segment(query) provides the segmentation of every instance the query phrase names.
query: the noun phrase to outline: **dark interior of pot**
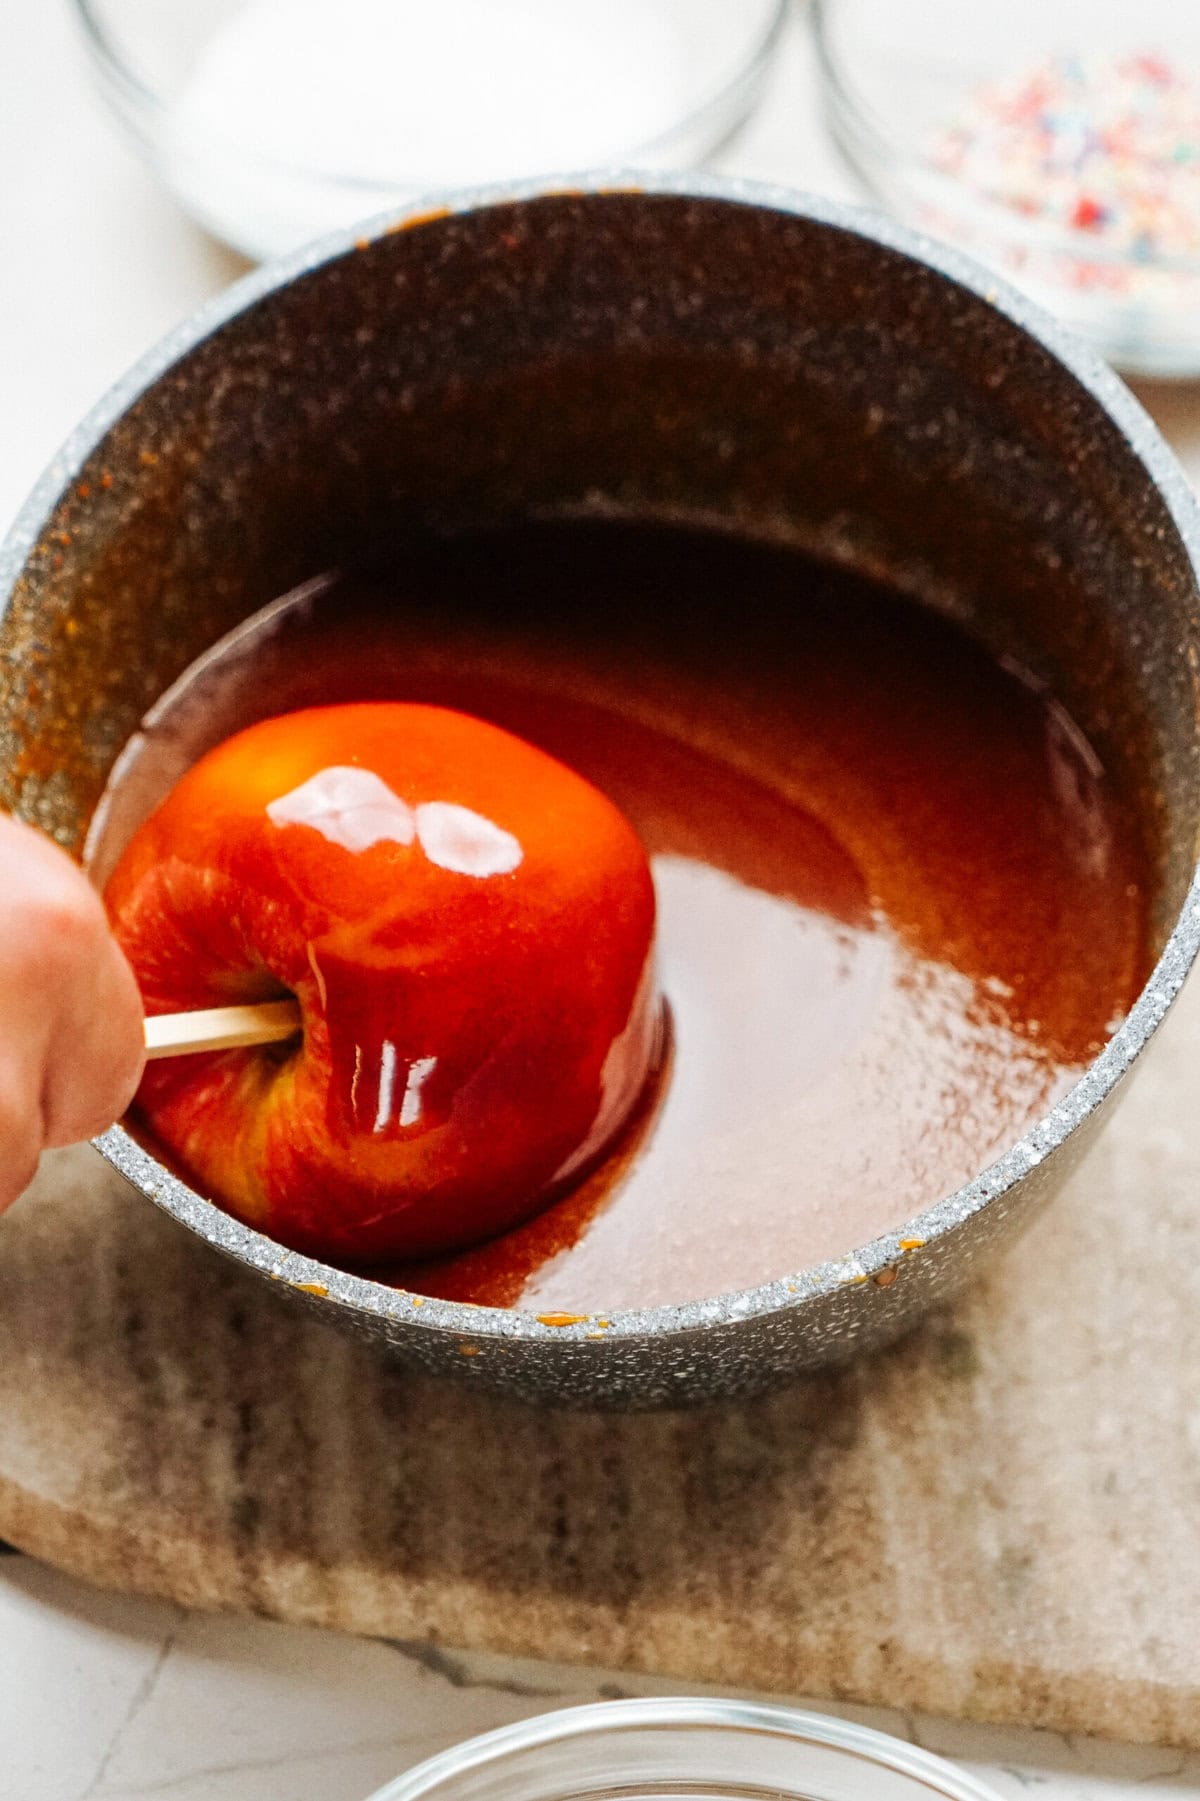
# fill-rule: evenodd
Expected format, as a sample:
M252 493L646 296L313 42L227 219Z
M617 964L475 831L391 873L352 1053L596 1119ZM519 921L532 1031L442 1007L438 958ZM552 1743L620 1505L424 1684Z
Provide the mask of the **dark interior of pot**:
M1153 481L1106 413L1037 342L962 287L870 239L799 216L720 201L628 193L557 196L422 222L356 250L262 299L188 354L127 410L63 494L20 575L0 635L0 800L77 850L111 764L149 704L206 646L287 588L410 529L572 513L678 519L800 547L882 578L965 621L986 643L1050 683L1136 798L1161 862L1153 928L1161 945L1192 876L1200 784L1194 723L1196 592L1186 557Z

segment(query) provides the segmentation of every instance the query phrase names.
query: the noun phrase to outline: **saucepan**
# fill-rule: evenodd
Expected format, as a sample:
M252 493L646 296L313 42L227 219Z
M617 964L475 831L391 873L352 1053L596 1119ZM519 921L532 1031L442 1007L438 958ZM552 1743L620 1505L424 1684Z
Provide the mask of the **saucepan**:
M213 1206L121 1127L96 1147L153 1204L284 1293L428 1368L536 1400L634 1407L752 1392L888 1340L990 1263L1075 1168L1182 984L1199 945L1198 509L1167 447L1121 382L1031 306L958 255L880 218L785 191L697 179L608 179L454 196L250 275L143 360L69 439L0 552L0 801L78 852L110 768L149 706L201 652L271 600L396 526L501 522L563 511L688 520L805 549L876 576L956 615L993 649L1044 675L1121 776L1161 846L1151 907L1155 969L1125 1021L1065 1097L989 1168L900 1228L837 1259L738 1293L587 1321L426 1300L292 1253Z

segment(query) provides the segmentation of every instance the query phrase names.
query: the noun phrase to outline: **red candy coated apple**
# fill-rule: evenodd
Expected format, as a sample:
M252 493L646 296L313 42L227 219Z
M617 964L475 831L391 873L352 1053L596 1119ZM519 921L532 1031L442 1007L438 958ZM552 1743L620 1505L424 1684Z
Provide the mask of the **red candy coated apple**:
M288 1245L322 1257L362 1262L437 1252L487 1238L527 1216L605 1148L635 1105L656 1050L659 1014L653 975L654 892L643 847L621 813L587 781L501 729L441 708L386 703L323 707L264 721L218 746L189 772L133 838L106 889L110 915L151 1014L295 994L303 1011L303 1037L287 1046L176 1058L149 1065L137 1097L141 1116L194 1182L242 1219Z

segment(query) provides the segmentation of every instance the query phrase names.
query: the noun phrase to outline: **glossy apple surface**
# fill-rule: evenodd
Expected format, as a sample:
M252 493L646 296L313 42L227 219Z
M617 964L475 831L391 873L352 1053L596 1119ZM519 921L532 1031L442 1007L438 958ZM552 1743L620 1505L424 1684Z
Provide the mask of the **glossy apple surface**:
M202 1191L278 1241L319 1256L356 1262L419 1255L485 1239L528 1215L600 1154L636 1103L655 1053L660 1015L653 974L654 893L646 856L633 830L606 797L551 757L492 725L440 708L382 702L312 709L259 723L212 750L181 781L131 841L105 892L111 917L152 1014L295 993L303 1008L303 1037L286 1046L175 1058L149 1065L137 1101L141 1117Z

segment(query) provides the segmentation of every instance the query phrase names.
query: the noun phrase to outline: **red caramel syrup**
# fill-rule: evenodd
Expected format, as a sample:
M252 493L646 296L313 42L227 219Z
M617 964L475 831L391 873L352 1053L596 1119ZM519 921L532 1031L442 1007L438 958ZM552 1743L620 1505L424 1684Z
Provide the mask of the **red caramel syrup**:
M1147 856L1132 815L1081 732L1058 704L996 663L957 628L872 584L784 551L666 528L560 523L404 544L381 573L326 578L282 599L192 668L120 763L91 839L93 867L102 881L133 828L195 757L251 720L309 705L369 697L425 701L479 715L546 749L606 791L638 831L651 857L659 904L659 966L672 1024L669 1061L609 1161L535 1218L487 1244L441 1259L375 1273L420 1293L486 1304L580 1313L684 1301L762 1282L846 1251L896 1226L977 1174L1068 1088L1128 1010L1148 971Z

